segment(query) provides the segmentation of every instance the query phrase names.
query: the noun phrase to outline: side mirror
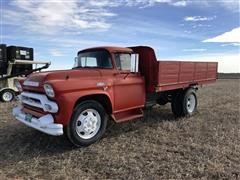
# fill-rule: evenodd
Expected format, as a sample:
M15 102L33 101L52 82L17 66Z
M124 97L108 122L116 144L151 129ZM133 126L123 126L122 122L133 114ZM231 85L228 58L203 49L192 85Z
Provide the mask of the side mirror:
M131 70L129 71L136 73L138 72L139 56L139 54L131 54Z

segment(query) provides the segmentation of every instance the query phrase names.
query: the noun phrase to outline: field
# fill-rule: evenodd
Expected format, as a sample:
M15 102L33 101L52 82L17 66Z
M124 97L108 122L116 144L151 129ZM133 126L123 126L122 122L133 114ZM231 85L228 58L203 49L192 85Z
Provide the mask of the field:
M157 106L150 110L145 110L145 117L139 120L121 124L110 123L106 132L102 140L86 148L75 148L68 142L64 136L58 137L54 137L43 134L16 121L10 115L12 106L16 103L0 103L0 179L11 178L42 178L63 179L67 178L90 179L116 178L127 179L171 179L193 179L191 178L214 179L224 178L231 179L236 179L240 178L240 80L218 80L217 83L199 89L198 94L198 113L191 118L175 119L171 113L169 104L163 107Z

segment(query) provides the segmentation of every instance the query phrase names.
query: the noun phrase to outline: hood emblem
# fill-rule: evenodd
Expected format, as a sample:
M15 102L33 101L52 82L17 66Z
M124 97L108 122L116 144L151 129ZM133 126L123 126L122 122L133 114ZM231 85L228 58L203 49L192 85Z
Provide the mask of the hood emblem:
M38 87L39 86L39 82L27 80L25 80L23 84L24 85L29 86Z

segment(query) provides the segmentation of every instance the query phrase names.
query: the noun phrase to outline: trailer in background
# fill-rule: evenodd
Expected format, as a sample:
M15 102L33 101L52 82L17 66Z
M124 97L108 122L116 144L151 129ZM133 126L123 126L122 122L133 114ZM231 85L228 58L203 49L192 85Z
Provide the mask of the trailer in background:
M0 44L0 75L6 74L7 72L7 66L8 62L7 55L7 48L6 44Z
M15 95L18 93L18 89L15 84L18 80L25 79L26 76L34 72L40 71L49 67L50 63L50 61L34 61L33 50L33 48L22 47L16 46L8 46L8 47L4 44L0 44L0 100L4 102L9 102L13 100ZM38 65L42 65L39 68ZM34 69L33 65L35 65Z

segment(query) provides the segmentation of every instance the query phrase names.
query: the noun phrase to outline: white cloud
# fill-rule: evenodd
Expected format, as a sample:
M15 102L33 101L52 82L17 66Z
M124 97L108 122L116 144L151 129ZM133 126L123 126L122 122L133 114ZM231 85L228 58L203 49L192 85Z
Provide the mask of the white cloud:
M90 6L91 1L84 3L83 0L70 0L72 1L59 0L49 1L45 0L39 1L27 0L29 1L21 0L15 0L10 2L10 9L3 9L3 15L4 23L22 27L28 30L35 32L47 34L53 34L60 31L64 31L64 32L73 30L77 32L83 29L92 29L101 30L110 28L111 24L105 21L109 18L117 15L103 8L99 5L94 6Z
M233 43L230 45L236 46L240 46L240 43Z
M196 24L192 25L192 29L193 28L196 29L194 28L205 27L211 27L211 25L209 24Z
M184 18L184 21L190 21L194 22L201 21L210 21L216 18L216 16L211 17L199 16L188 16Z
M199 48L197 49L184 49L181 51L188 52L202 52L207 51L207 49Z
M50 52L51 56L56 57L60 57L65 55L60 51L56 49L54 49L50 50Z
M220 7L233 12L239 12L240 10L239 5L240 7L240 1L238 0L187 0L187 4L189 5L193 5L199 7L208 8L215 7L213 8L217 7Z
M112 7L130 7L145 8L156 5L168 5L180 7L184 7L188 5L196 4L197 2L204 4L206 1L178 0L100 0L68 0L44 0L40 1L32 0L13 0L9 2L8 8L3 8L3 25L12 25L16 27L24 29L25 32L35 32L43 34L55 34L59 33L63 34L79 34L85 30L98 31L105 31L112 27L112 22L118 14L114 13ZM217 17L215 16L211 17L197 16L189 16L184 18L185 21L195 22L200 21L210 21ZM202 26L210 26L201 24L199 25L194 25L194 28ZM226 5L227 2L220 0L220 3ZM207 3L213 5L209 0ZM230 5L237 4L235 2Z
M121 3L120 1L116 1L112 0L114 1L106 0L100 0L102 1L96 0L89 0L88 2L90 6L101 7L115 7L120 5Z
M183 0L181 1L179 1L172 3L172 5L180 7L184 7L187 6L187 1Z
M240 27L236 27L238 28L235 28L228 32L226 32L222 34L215 37L204 40L203 42L213 42L228 43L240 43Z
M240 10L240 1L238 0L220 0L216 3L218 3L223 7L227 9L231 10L235 12L239 12Z
M226 44L221 44L222 47L229 46L240 46L240 43L230 43Z
M193 31L185 30L184 33L189 34L193 33L191 32Z
M30 0L11 0L7 9L3 9L3 24L14 25L23 28L28 31L46 34L53 34L57 32L64 32L73 31L78 32L85 29L87 30L90 29L96 31L109 29L112 25L110 20L117 15L110 10L111 7L124 7L128 6L132 7L135 6L141 8L152 6L158 4L166 4L174 6L187 6L187 0L100 0L87 0L89 1L81 0L44 0L40 1Z

